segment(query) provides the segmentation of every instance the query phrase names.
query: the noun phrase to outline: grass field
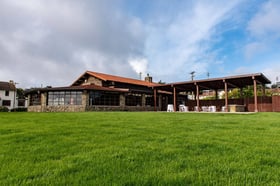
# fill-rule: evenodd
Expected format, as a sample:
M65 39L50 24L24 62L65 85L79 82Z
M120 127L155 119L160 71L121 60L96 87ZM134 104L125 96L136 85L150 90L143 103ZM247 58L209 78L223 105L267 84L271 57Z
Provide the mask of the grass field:
M83 113L0 113L0 185L280 185L280 113L232 114L175 113L117 112L87 112Z

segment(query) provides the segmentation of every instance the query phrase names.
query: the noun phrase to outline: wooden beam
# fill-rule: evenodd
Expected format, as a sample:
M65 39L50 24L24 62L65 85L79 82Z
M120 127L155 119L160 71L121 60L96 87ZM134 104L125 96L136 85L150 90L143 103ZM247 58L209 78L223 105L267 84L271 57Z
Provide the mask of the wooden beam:
M195 82L196 88L196 97L197 107L198 111L197 109L198 113L200 111L199 107L200 109L199 95L199 85L196 83Z
M200 85L198 86L207 90L212 90L214 89L206 86Z
M234 84L227 81L227 85L229 85L235 88L240 88L240 87Z
M253 79L254 89L254 108L255 106L254 111L257 112L258 112L258 109L257 104L258 106L257 97L257 82L254 76L251 78Z
M225 112L228 112L228 89L226 80L223 80L224 84L225 98Z
M173 90L173 102L174 112L176 112L176 100L177 102L176 97L176 89L174 85Z

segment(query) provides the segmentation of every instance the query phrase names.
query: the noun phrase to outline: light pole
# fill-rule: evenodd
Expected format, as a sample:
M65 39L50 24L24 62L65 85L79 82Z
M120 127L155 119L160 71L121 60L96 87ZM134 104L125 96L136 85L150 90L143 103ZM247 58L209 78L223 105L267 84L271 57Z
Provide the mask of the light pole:
M193 81L195 76L194 73L195 75L195 71L193 71L189 74L191 74L191 80Z

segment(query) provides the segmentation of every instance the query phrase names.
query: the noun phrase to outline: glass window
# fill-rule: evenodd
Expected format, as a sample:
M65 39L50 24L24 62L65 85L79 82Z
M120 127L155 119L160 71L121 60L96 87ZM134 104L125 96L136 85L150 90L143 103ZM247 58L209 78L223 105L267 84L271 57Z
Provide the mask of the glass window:
M55 105L53 106L60 105L81 105L82 103L82 92L80 91L57 91L53 92L48 92L48 105Z
M30 97L30 106L41 105L41 101L40 94L38 93L34 93L36 94L31 94Z
M131 95L127 95L126 98L125 102L126 106L142 106L142 98L141 94L129 94Z
M146 106L154 106L154 96L152 95L146 95ZM158 107L159 105L159 97L157 97L156 104Z
M106 92L96 91L91 91L89 94L89 105L102 105L115 106L119 106L120 97L119 93Z
M11 101L9 100L3 100L2 105L5 106L11 106Z
M9 91L5 91L5 96L9 96Z

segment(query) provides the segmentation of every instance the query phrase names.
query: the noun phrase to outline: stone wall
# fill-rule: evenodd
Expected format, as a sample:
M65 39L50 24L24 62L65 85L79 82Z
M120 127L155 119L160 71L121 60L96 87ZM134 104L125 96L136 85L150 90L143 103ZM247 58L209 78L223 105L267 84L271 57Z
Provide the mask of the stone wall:
M148 107L150 106L145 107L139 106L87 106L86 109L86 111L154 111L154 107Z
M42 112L42 106L28 106L27 111L30 112Z
M102 86L102 81L101 80L94 77L90 76L85 84L84 82L83 85L90 84L99 85L97 86Z
M85 111L85 106L79 105L61 105L57 106L29 106L28 108L28 112L81 112Z
M125 95L124 94L120 94L120 107L125 107Z
M28 108L28 112L75 112L94 111L154 111L154 107L150 107L148 106L144 107L138 106L85 106L87 107L80 105L67 105L63 106L61 105L59 106L29 106Z

